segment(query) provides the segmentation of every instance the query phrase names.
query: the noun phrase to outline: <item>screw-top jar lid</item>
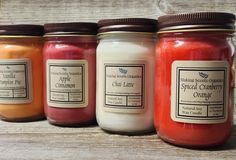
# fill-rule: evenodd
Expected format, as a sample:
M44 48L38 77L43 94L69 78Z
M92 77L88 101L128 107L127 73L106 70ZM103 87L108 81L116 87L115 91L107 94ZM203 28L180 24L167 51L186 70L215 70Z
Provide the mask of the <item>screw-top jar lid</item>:
M182 30L184 29L188 30L189 29L205 29L205 30L209 29L214 30L218 30L233 31L235 28L234 24L235 22L235 15L230 13L218 12L197 12L195 13L188 13L176 14L160 16L158 19L159 32L168 31Z
M39 25L29 25L21 24L19 25L0 25L0 36L43 36L44 32L44 30L43 26Z
M156 32L157 24L157 20L144 18L124 18L122 19L108 19L100 20L98 23L99 28L98 32L100 33L118 31L136 32Z
M74 22L70 23L49 23L44 25L44 28L46 36L55 35L55 36L66 35L95 35L97 34L97 30L98 28L97 23L83 22Z

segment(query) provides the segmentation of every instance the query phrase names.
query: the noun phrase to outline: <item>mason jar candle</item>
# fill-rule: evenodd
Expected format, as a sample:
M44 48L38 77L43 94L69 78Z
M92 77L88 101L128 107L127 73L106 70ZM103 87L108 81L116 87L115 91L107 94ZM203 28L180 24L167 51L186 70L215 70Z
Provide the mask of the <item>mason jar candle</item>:
M42 40L43 32L43 26L35 25L1 25L0 28L0 117L2 120L19 122L22 121L31 121L41 119L44 117L43 106L43 101L42 62L42 56L43 38Z
M156 47L156 69L155 80L156 84L155 93L155 126L160 136L163 140L176 145L199 148L204 147L210 147L222 144L228 139L231 134L233 125L233 114L232 91L233 83L232 70L233 56L235 49L232 42L232 38L235 27L234 24L235 20L235 16L229 13L215 12L199 12L197 13L188 13L173 15L166 15L158 18L159 24L159 30L158 32L159 40Z
M95 23L77 22L79 23L57 23L45 24L44 28L45 30L45 43L43 52L44 58L44 96L45 94L44 103L45 111L48 121L52 124L66 126L84 125L95 121L96 77L96 52L97 42L96 38L97 30L97 24Z
M105 130L111 132L125 134L136 134L148 132L153 129L153 108L154 76L154 68L155 46L156 35L155 34L157 21L152 19L134 18L130 18L126 19L107 19L98 21L99 29L99 35L98 33L99 42L97 50L97 80L96 111L97 121L100 127Z

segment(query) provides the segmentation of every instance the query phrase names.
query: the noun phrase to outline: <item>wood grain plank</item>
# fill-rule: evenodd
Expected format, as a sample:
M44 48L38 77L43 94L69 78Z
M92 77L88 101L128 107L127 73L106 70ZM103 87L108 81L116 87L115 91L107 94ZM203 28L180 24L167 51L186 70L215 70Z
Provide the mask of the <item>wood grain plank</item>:
M236 126L234 126L233 134L230 140L222 147L211 150L197 150L186 149L170 145L160 140L156 134L145 135L141 136L125 136L106 133L96 126L94 126L83 128L61 128L50 125L45 121L38 121L40 122L22 123L14 123L0 122L0 160L29 160L53 159L68 160L79 159L88 160L101 159L105 160L116 159L142 160L147 159L152 160L157 159L179 159L183 160L192 159L232 159L236 157Z
M89 0L85 1L81 0L39 0L35 1L27 0L0 0L0 24L12 24L27 23L40 24L52 22L59 22L82 21L91 21L95 22L100 19L109 18L134 17L139 17L156 18L161 15L165 14L186 12L205 11L225 11L229 12L236 13L236 0L207 0L209 1L203 0L194 1L184 0L138 0L134 1L134 0L129 1L125 0Z
M132 17L142 17L157 18L157 15L161 14L159 10L156 6L157 2L156 0L148 0L150 1L142 0L134 1L118 0L120 1L112 0L90 0L86 1L80 0L39 0L35 1L27 0L17 0L19 1L11 0L0 0L1 4L0 13L1 14L0 21L3 24L7 24L30 23L39 24L53 22L59 22L82 21L97 21L100 19L109 18Z
M234 0L199 0L195 1L185 0L159 0L157 5L160 10L166 14L173 14L187 12L206 11L214 11L229 12L236 13L236 9L235 11L236 5L236 1Z
M0 0L0 24L40 24L58 22L64 22L87 21L96 22L101 19L112 18L139 17L152 18L157 19L158 16L165 14L188 12L205 11L222 11L231 12L236 14L236 0L199 0L195 1L183 0L129 0L131 1L123 0L89 0L85 1L81 0L39 0L35 1L27 0ZM234 40L236 44L236 39L234 39Z

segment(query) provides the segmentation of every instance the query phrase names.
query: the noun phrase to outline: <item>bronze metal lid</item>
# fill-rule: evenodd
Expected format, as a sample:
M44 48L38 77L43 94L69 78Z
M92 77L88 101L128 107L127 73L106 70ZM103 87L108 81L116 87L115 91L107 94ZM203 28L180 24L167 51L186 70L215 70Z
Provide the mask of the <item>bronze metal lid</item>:
M195 13L191 13L173 14L161 16L158 19L159 32L160 31L165 31L189 29L210 29L217 30L215 29L233 31L235 28L234 24L235 22L235 15L230 13L220 12L197 12Z
M98 28L97 23L85 22L72 22L70 23L49 23L44 25L44 28L46 36L49 35L59 35L57 36L64 35L95 35L97 34L97 30Z
M123 18L121 19L108 19L100 20L98 23L99 28L98 32L100 33L118 31L136 32L156 32L157 28L157 20L144 18Z
M44 32L44 30L43 26L39 25L33 25L23 24L20 24L16 25L0 25L0 36L43 36Z

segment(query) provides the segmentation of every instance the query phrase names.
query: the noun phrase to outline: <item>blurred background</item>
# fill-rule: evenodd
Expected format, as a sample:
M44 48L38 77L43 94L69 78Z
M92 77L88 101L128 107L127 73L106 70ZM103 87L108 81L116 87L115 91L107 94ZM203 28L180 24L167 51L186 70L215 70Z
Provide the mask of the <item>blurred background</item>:
M236 0L0 0L0 24L13 24L26 23L41 24L51 22L61 22L84 21L91 21L95 22L101 19L110 18L133 17L139 17L156 18L161 15L185 12L204 11L225 11L229 12L236 13Z

